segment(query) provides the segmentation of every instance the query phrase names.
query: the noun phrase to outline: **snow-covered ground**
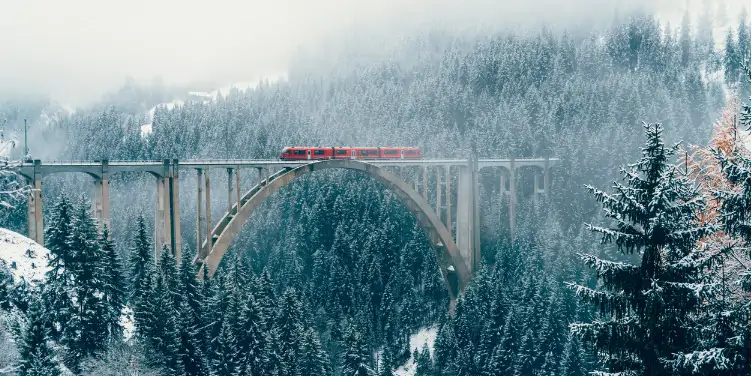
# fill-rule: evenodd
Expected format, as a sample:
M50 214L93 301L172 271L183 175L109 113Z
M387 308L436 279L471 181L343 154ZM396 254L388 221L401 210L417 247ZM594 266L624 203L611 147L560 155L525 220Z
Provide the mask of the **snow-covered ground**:
M15 282L20 282L24 280L31 284L35 284L44 280L44 275L49 268L48 265L49 250L43 247L34 241L22 235L7 229L0 228L0 264L11 270Z
M412 355L416 349L419 353L423 348L424 344L427 344L432 358L433 358L433 350L434 344L438 331L438 326L433 326L420 329L419 332L410 336L410 359L407 360L405 364L394 370L394 376L413 376L416 371L416 365ZM379 363L380 368L380 359L382 351L378 351L375 355Z
M50 251L27 237L13 231L4 228L0 228L0 265L8 268L11 272L16 283L25 281L32 285L43 281L45 277L45 273L49 270L48 262L50 255ZM133 312L130 307L124 307L120 321L124 329L124 339L127 340L132 336L134 329L134 325Z

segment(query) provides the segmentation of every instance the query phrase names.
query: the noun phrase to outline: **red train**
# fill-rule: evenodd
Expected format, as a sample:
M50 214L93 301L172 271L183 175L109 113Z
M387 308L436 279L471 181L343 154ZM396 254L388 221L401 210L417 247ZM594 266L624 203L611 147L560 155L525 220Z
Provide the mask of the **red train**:
M423 157L420 148L416 147L288 147L283 149L279 157L283 160L308 160L331 159L417 159Z

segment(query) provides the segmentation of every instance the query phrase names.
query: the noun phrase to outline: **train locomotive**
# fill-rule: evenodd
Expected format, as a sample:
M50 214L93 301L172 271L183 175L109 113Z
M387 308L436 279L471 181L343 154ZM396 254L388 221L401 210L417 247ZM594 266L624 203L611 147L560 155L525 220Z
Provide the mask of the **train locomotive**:
M420 148L416 147L285 147L278 157L282 160L313 160L336 159L374 159L378 160L385 159L419 159L423 157Z

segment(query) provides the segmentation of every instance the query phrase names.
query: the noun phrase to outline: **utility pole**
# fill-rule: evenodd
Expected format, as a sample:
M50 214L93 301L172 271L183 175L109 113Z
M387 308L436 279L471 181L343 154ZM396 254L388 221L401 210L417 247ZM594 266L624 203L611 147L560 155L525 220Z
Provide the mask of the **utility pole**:
M28 156L29 152L28 148L27 131L27 119L25 116L24 121L24 158L26 158Z

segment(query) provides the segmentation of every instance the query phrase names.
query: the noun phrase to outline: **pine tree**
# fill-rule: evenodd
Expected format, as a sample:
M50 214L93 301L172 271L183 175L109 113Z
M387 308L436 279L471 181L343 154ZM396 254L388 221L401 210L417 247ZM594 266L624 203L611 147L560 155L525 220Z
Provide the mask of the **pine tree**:
M73 262L75 269L74 291L76 299L70 319L63 329L63 342L67 347L65 361L71 370L77 371L81 360L87 357L103 352L107 346L109 329L113 326L118 324L119 316L115 317L108 315L108 307L104 299L104 295L108 288L107 283L108 273L104 256L99 244L96 224L91 215L90 202L82 195L76 211L70 242L75 255Z
M172 258L168 249L164 248L161 256L160 269L157 273L152 292L148 295L152 299L148 326L150 339L146 342L151 344L150 350L157 356L157 364L166 370L172 375L182 375L182 367L180 350L181 346L181 339L178 322L178 310L175 306L174 286L168 284L170 280L177 282L174 259Z
M205 334L202 327L203 317L202 304L204 300L202 288L196 278L195 270L187 251L182 255L179 273L181 296L178 323L181 343L179 352L183 370L187 376L199 376L209 374L209 369L206 353L207 347Z
M265 350L267 337L265 330L267 326L267 318L263 316L262 310L253 296L250 296L244 303L238 321L238 326L237 330L238 336L237 347L239 355L242 358L240 363L245 364L248 369L261 370L269 360Z
M724 180L715 186L712 193L717 202L718 216L709 218L719 220L722 230L703 240L706 260L721 254L723 259L711 267L711 286L719 286L713 294L705 294L702 308L687 326L698 328L695 336L697 345L678 354L667 362L674 373L692 375L733 375L750 373L750 354L752 350L750 343L750 266L740 259L749 260L750 240L750 177L750 160L748 150L734 139L732 144L719 143L712 149ZM744 106L742 113L742 127L749 127L749 106Z
M18 366L20 375L25 376L57 376L62 374L54 356L52 348L48 344L49 338L44 323L42 303L35 300L30 306L27 314L28 318L28 324L23 334L23 341L20 345L20 362Z
M156 265L152 262L148 262L139 281L139 292L136 299L132 302L134 305L133 309L134 313L135 329L135 335L146 342L153 332L150 326L153 321L154 309L153 302L155 301L154 292L154 282L157 277Z
M340 375L365 376L376 376L376 374L369 364L370 356L366 344L361 335L354 327L350 326L345 337L344 346L345 349L342 355L342 361Z
M738 47L736 52L740 59L739 63L741 67L745 64L749 66L751 56L750 55L750 28L749 23L747 19L747 14L746 10L740 14L741 16L739 21L739 25L737 29L737 37Z
M586 370L584 366L584 362L581 356L581 350L577 338L573 336L570 336L568 341L567 346L561 361L560 376L582 376L586 375Z
M231 323L225 319L222 324L212 368L212 376L235 376L239 370L240 366L239 361L239 356L237 348L237 343L233 333Z
M426 343L424 345L421 351L415 358L416 365L416 369L415 376L432 376L434 372L432 359L431 358L430 351ZM417 354L417 348L416 351Z
M435 366L437 371L437 375L457 375L455 371L457 367L456 363L456 359L458 352L454 331L451 322L447 321L440 327L434 346Z
M108 312L106 320L109 324L108 337L111 339L119 340L122 336L123 327L118 323L125 304L126 293L122 270L122 264L113 242L109 237L109 230L105 224L100 240L100 247L104 257L105 284L104 299L108 308Z
M531 328L530 327L522 338L520 347L517 354L514 364L514 376L521 376L532 375L535 368L534 366L536 357L540 355L535 353L535 336Z
M301 345L301 354L303 358L301 364L301 375L320 375L324 376L330 373L329 361L328 356L323 349L317 334L312 328L308 328L304 334Z
M73 219L74 207L65 195L61 195L58 201L52 209L51 219L45 235L47 247L50 251L49 269L45 275L45 282L42 294L45 307L54 307L55 309L44 310L44 321L52 339L59 340L62 334L61 329L69 320L73 310L73 301L71 297L75 278L73 265L74 255L70 240L73 230Z
M723 64L724 68L724 76L727 84L734 84L739 81L739 77L741 65L741 55L739 54L738 47L733 35L732 29L729 29L726 37L725 44Z
M380 365L379 376L395 376L392 369L393 365L393 360L392 360L390 352L383 350Z
M302 356L302 351L300 340L303 336L305 332L305 321L302 303L295 289L287 288L280 299L279 312L276 319L279 336L280 354L283 360L282 366L285 374L290 375L300 375L301 369L300 370L299 360Z
M696 298L707 294L701 272L708 262L700 257L696 245L698 240L714 231L714 226L697 224L696 219L704 207L704 199L680 172L668 163L668 158L676 150L663 147L662 128L659 124L645 124L647 140L640 161L621 171L628 184L613 183L617 194L609 194L588 186L602 205L607 216L616 222L616 228L606 228L588 225L589 230L602 234L602 243L616 243L617 249L626 254L636 253L642 258L639 265L608 261L589 255L582 256L587 265L596 270L598 279L603 283L603 291L569 283L579 296L597 306L606 320L585 324L572 324L573 332L609 355L604 364L610 372L636 372L647 375L663 375L669 373L664 363L676 353L694 345L692 329L684 326L691 316L697 313L701 299Z
M175 259L166 244L162 247L159 264L159 272L162 277L163 278L167 293L167 297L173 310L177 312L183 299L183 293L179 275Z
M187 300L182 300L179 312L178 328L180 335L180 340L179 355L182 371L187 376L200 376L209 374L209 369L204 351L201 330L199 326L200 322L196 321L191 312L191 308Z
M139 215L137 219L137 231L136 236L133 241L133 246L131 250L131 257L129 261L130 268L129 279L130 277L129 302L134 305L138 305L138 300L147 292L146 285L148 285L148 270L150 265L154 264L154 257L152 253L152 246L145 227L145 222L143 216Z
M10 311L14 305L12 295L14 287L14 283L12 275L10 270L3 265L0 265L0 310L6 311Z

